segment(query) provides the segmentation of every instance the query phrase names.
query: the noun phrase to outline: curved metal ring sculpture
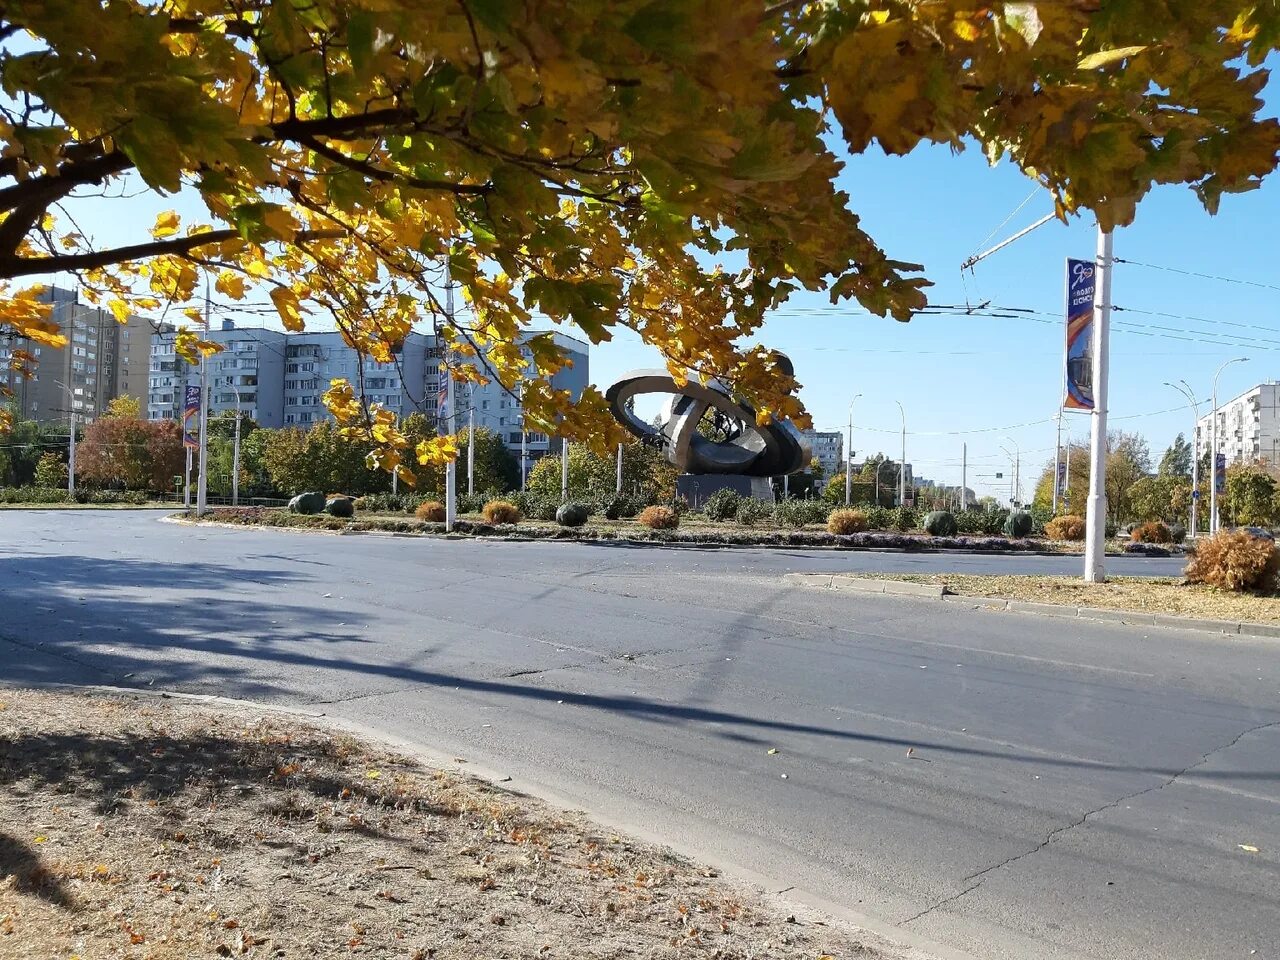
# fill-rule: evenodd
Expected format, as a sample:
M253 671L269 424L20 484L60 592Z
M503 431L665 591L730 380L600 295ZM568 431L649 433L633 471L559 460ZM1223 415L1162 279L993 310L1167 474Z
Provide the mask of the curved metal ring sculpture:
M732 395L728 386L716 380L704 385L693 380L679 387L666 370L639 370L628 373L605 392L615 418L634 435L646 442L662 448L667 460L688 475L731 474L752 477L770 477L794 473L806 468L812 459L809 447L792 423L778 420L764 427L756 425L756 412L750 405ZM637 418L629 402L634 396L651 393L674 394L664 407L657 426ZM703 436L697 428L711 411L714 437Z

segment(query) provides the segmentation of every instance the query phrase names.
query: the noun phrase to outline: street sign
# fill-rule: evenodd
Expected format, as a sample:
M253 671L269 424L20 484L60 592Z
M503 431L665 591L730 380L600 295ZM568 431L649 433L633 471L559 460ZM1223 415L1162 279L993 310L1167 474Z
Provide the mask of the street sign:
M995 475L996 480L997 479L1002 479L1003 477L1003 473L998 471Z
M1200 499L1200 490L1193 490L1191 496L1194 501Z

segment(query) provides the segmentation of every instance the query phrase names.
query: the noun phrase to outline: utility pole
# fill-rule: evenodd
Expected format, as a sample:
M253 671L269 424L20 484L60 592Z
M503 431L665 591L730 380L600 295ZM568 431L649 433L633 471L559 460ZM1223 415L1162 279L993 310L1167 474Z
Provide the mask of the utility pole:
M1084 581L1102 583L1105 579L1105 538L1107 505L1105 484L1108 406L1109 338L1113 260L1113 235L1099 226L1097 240L1094 321L1092 333L1092 382L1094 405L1091 417L1091 461L1087 512Z
M905 506L905 463L906 441L905 412L900 401L895 401L899 407L902 420L901 443L901 454L899 476L899 507Z
M967 443L962 443L962 480L960 494L960 509L963 513L967 508Z
M204 351L201 349L200 368L200 396L198 469L196 514L200 517L207 512L208 425L209 391L207 377L207 361ZM210 323L211 302L208 277L206 275L206 309L203 323L206 335L211 328Z
M1190 507L1190 525L1188 533L1188 537L1194 540L1197 532L1199 489L1199 473L1198 469L1199 459L1196 448L1196 434L1198 430L1198 407L1193 390L1185 380L1181 380L1176 384L1168 382L1164 384L1178 391L1186 399L1193 414L1193 429L1191 434L1192 452L1192 493Z
M240 463L241 422L242 416L239 387L236 385L234 393L236 404L236 419L234 432L232 478L232 506L238 505L239 474Z
M568 499L569 465L569 443L567 439L562 439L561 468L562 466L562 503L567 503Z
M853 454L852 437L852 412L854 404L862 394L858 394L850 401L847 434L847 448L845 452L846 467L845 472L845 507L851 506L851 463Z
M469 383L469 390L468 455L467 466L468 496L474 495L475 445L475 418L474 395L474 383Z
M528 469L527 468L527 430L526 417L523 405L524 386L522 381L520 388L520 398L521 450L520 458L521 474L521 492L526 491Z
M616 493L621 496L623 484L623 443L618 443L617 448L616 479Z
M1217 492L1218 482L1218 453L1217 430L1218 411L1217 388L1219 376L1226 367L1234 363L1247 362L1247 356L1229 360L1220 365L1214 376L1212 396L1211 427L1211 455L1210 460L1211 482L1210 511L1210 533L1215 534L1219 531L1220 523Z
M451 459L446 466L446 488L445 493L446 505L445 532L452 532L456 521L457 506L456 489L456 474L457 470L456 459ZM444 418L445 428L448 433L452 433L454 428L454 383L447 359L442 357L447 361L443 363L443 371L446 378L446 392ZM449 263L446 257L444 275L446 286L445 310L447 321L452 328L454 319L454 303L451 273Z

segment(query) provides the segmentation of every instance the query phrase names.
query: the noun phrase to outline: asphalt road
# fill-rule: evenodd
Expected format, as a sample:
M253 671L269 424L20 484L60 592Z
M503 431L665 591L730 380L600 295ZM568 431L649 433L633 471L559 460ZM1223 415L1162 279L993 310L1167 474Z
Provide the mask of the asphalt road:
M511 775L514 786L533 788L685 849L822 897L906 937L946 944L983 960L1280 958L1280 643L1052 619L915 599L848 595L784 585L779 575L790 571L955 569L967 572L1074 572L1079 560L418 540L182 527L137 512L0 512L0 680L137 684L314 707ZM1114 573L1169 573L1167 561L1113 561Z

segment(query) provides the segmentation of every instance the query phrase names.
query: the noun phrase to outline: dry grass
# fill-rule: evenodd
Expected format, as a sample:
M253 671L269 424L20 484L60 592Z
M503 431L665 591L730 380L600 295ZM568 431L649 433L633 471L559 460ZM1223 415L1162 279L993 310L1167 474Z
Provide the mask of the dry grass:
M952 593L964 596L1013 599L1065 605L1094 607L1258 623L1280 623L1280 596L1227 592L1170 578L1114 578L1102 584L1087 584L1081 578L1046 576L982 576L951 574L927 575L905 574L841 574L922 583L945 584Z
M852 932L802 917L798 923L706 869L563 812L449 771L434 770L364 742L286 718L195 706L188 701L0 690L0 957L16 960L185 960L192 957L429 958L773 958L787 960L886 956Z

